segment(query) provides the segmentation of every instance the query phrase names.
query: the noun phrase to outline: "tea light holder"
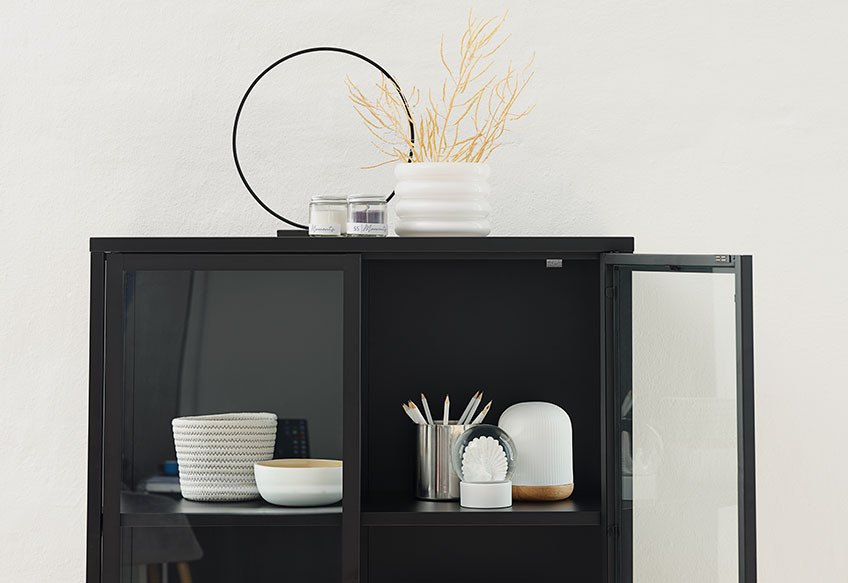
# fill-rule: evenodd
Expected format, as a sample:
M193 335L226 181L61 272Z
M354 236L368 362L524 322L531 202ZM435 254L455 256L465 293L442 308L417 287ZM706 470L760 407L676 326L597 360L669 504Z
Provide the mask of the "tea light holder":
M334 194L315 194L309 204L309 237L344 237L347 225L347 199L344 195Z
M388 227L386 221L386 211L387 203L385 199L374 195L350 195L348 201L347 234L353 237L385 237L388 233Z

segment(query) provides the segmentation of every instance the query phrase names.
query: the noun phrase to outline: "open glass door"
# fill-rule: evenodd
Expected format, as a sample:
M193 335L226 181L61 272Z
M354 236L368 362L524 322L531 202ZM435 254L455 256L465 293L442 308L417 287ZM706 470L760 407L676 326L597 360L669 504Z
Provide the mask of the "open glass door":
M728 255L688 256L610 254L604 256L605 332L605 382L607 389L608 448L607 477L608 574L611 581L626 583L659 583L685 581L689 583L750 583L756 580L751 257Z

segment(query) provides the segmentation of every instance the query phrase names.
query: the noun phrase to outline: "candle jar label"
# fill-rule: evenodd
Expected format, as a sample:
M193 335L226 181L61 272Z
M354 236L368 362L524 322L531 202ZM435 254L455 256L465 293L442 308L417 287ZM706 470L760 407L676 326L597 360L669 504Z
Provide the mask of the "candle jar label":
M381 223L369 223L349 222L347 225L347 231L348 235L373 236L387 236L388 232L387 224Z
M341 225L335 224L314 224L310 223L308 233L311 236L340 236L342 233Z

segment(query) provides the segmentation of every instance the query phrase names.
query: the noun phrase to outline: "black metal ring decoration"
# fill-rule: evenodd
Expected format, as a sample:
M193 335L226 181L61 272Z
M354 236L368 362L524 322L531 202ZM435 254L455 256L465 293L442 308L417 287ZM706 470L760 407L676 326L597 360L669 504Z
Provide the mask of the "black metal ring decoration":
M414 144L415 137L414 132L414 125L408 103L397 81L381 66L371 59L363 55L347 49L335 47L314 47L300 50L287 55L273 63L260 73L250 85L241 100L236 113L233 127L232 140L233 156L238 173L245 187L260 206L273 216L294 227L302 229L308 229L307 225L299 224L284 217L273 210L258 196L248 182L241 167L238 155L237 144L237 133L240 117L244 106L251 92L261 79L273 69L282 63L297 56L314 52L335 52L349 55L361 59L379 70L394 86L403 103L409 120L410 140ZM395 194L393 190L388 197L387 202L391 200ZM412 161L413 152L410 150L408 162Z

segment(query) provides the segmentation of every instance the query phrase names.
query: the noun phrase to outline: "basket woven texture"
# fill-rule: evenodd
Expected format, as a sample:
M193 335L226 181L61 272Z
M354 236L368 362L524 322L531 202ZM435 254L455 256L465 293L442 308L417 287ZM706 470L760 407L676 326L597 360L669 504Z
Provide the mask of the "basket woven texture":
M179 470L180 487L183 498L204 502L241 501L259 498L259 493L255 482L253 466L255 462L272 459L276 440L277 418L274 413L230 413L176 418L171 421Z

